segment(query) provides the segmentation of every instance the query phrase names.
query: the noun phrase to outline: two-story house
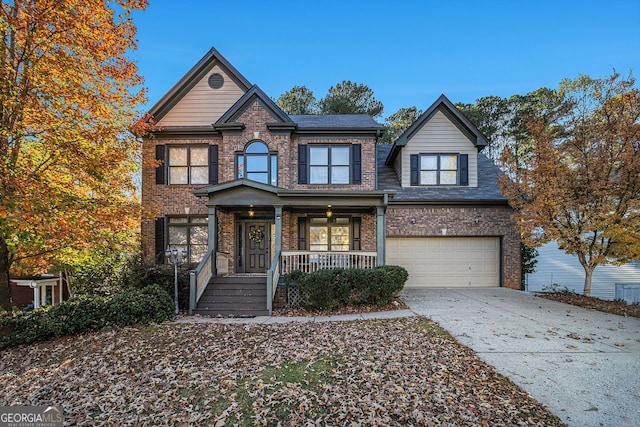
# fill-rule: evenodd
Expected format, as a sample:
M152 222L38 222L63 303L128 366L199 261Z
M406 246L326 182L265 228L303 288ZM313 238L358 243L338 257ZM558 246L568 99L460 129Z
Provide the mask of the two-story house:
M142 226L143 249L146 259L162 263L167 246L186 248L190 263L200 263L192 278L191 309L199 313L249 315L270 313L281 275L295 269L311 270L336 267L365 268L386 264L402 265L410 271L408 286L520 286L519 238L510 219L511 211L497 186L497 169L480 151L486 144L485 138L443 95L392 145L377 144L384 128L367 115L287 115L258 87L248 82L219 52L212 48L149 112L158 128L143 141L142 201L144 210Z

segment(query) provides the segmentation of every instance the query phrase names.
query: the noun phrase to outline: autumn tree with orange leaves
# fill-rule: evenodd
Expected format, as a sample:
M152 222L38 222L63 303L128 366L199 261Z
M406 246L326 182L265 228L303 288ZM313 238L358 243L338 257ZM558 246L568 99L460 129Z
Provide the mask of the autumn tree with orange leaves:
M524 119L531 138L530 151L517 153L507 150L504 158L508 171L502 182L502 188L516 211L516 221L527 244L535 247L554 239L566 253L576 255L585 271L584 294L590 296L592 273L597 266L608 263L620 264L640 258L640 92L632 75L625 78L615 72L611 77L596 79L583 75L575 79L562 81L557 94L563 99L554 114L536 114Z
M81 250L114 238L120 232L137 229L139 216L134 177L137 170L138 142L128 129L136 120L136 108L145 97L136 65L125 57L128 51L136 48L136 30L131 17L132 11L145 9L147 0L16 0L0 2L0 55L2 62L0 73L0 307L11 308L9 269L21 265L29 265L30 271L46 269L59 253L67 249Z

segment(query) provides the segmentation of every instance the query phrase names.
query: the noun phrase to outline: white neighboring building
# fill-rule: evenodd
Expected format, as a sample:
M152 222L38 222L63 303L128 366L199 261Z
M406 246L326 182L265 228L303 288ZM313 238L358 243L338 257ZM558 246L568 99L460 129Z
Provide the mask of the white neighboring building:
M584 286L584 270L578 260L577 256L567 254L559 249L557 242L551 242L537 248L539 253L534 273L527 274L526 281L526 291L541 292L544 288L548 288L555 284L559 285L559 289L567 288L581 294ZM616 299L616 286L618 286L619 298L624 298L620 292L624 292L626 301L631 303L640 301L640 261L635 261L621 266L608 265L600 265L593 271L591 296L611 300Z

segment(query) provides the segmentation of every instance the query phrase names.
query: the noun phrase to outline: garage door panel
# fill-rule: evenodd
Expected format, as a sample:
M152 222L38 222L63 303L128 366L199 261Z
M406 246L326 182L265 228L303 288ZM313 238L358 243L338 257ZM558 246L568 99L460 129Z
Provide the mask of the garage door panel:
M404 266L409 272L407 286L424 287L436 287L441 286L452 287L499 286L499 259L500 249L499 238L476 238L444 237L442 238L387 238L387 264Z

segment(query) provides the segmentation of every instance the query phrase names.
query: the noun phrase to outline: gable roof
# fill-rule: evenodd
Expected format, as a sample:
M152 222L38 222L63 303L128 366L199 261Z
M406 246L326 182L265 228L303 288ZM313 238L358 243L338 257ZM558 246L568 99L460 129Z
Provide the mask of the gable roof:
M400 151L417 132L440 110L479 150L485 147L488 143L487 138L478 130L476 126L463 115L443 93L419 118L394 141L393 145L385 162L388 166L394 161Z
M392 166L385 162L393 147L388 144L378 144L376 148L378 177L378 189L385 191L396 191L390 203L395 204L467 204L504 205L508 204L508 199L501 193L499 185L499 177L502 173L492 161L482 153L478 153L478 187L463 186L439 187L402 187L399 179Z
M214 125L214 129L217 125L234 124L236 119L243 114L246 109L256 100L262 105L279 124L287 124L293 126L292 119L269 97L256 85L253 85L229 110L218 119Z
M171 88L149 111L149 115L157 122L161 120L205 75L208 72L216 65L219 65L235 82L244 92L248 91L251 86L250 82L213 47Z
M197 196L205 196L211 193L222 192L222 191L231 190L242 187L250 188L269 193L277 194L279 188L273 186L244 178L238 179L226 182L192 190L192 193Z

